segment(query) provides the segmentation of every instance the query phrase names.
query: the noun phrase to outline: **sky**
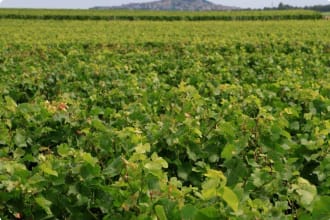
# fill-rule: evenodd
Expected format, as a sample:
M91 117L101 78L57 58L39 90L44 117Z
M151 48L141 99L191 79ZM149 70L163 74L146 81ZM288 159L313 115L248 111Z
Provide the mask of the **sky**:
M88 8L96 6L117 6L123 4L141 2L149 2L155 0L58 0L54 1L48 0L0 0L0 7L3 8L82 8L80 9ZM208 0L214 3L219 4L230 6L235 6L245 8L259 8L277 6L281 2L285 4L289 4L295 6L300 6L321 5L330 4L330 0Z

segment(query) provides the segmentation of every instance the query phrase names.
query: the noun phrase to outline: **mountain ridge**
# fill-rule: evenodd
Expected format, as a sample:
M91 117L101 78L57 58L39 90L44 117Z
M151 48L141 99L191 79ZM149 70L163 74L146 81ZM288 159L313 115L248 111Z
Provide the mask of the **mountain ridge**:
M213 3L206 0L161 0L157 1L153 1L144 3L134 3L124 4L120 6L114 6L110 7L104 6L97 6L91 9L119 9L140 10L162 10L185 11L200 11L223 10L235 10L240 9L237 7L227 6L216 4Z

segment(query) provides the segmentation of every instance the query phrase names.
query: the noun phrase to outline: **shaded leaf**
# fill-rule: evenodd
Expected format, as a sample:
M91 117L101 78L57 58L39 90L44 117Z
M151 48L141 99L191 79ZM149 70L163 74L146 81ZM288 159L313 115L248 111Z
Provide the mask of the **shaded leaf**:
M52 203L52 202L46 199L42 196L39 196L35 198L36 203L48 214L46 215L52 216L53 214L50 207L51 207Z
M15 145L19 147L27 147L26 136L25 138L24 132L20 130L16 130L16 133L14 139Z
M156 205L155 208L155 212L159 220L167 220L166 214L163 206L159 205Z
M195 206L188 204L189 205L185 205L181 210L181 214L182 220L193 220L195 218L196 214L198 211L198 210Z

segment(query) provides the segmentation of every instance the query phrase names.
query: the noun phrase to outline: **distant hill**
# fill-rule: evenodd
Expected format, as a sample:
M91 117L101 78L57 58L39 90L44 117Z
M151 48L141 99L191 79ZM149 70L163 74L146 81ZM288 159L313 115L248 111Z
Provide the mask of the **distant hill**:
M215 4L206 0L162 0L158 1L154 1L145 3L133 3L121 5L122 6L106 7L98 6L91 9L115 9L146 10L166 10L189 11L197 11L220 10L235 10L239 9L238 7L234 7Z

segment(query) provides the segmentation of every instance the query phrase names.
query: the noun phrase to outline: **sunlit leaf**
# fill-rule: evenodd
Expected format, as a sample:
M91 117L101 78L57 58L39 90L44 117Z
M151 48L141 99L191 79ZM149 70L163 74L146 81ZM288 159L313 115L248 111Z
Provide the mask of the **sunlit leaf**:
M238 210L239 205L239 201L235 193L229 188L225 186L223 189L223 192L221 192L221 196L226 202L233 210L233 211L237 212Z
M58 176L58 172L52 168L52 166L50 162L45 162L39 166L41 170L45 173L49 175L56 176Z

